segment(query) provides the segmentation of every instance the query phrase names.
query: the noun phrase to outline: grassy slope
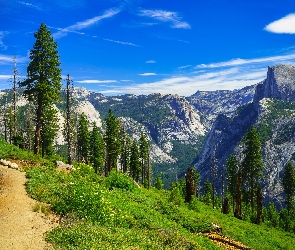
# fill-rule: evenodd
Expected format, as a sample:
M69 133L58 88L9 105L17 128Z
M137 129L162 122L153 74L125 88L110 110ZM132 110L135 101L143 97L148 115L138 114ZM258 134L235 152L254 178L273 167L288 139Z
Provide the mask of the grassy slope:
M48 233L46 237L57 249L220 249L212 243L200 232L211 229L211 221L223 228L223 234L240 241L246 245L256 249L292 249L295 244L295 235L267 227L254 225L247 222L238 220L231 216L221 214L219 211L214 211L209 207L196 200L190 205L182 203L178 204L177 199L173 199L170 191L161 191L154 189L148 190L134 186L132 181L122 174L113 173L109 178L100 177L94 174L92 168L84 165L78 165L75 171L69 173L59 172L46 161L39 160L29 153L19 150L12 146L0 141L0 158L15 158L28 160L48 166L44 167L26 168L28 179L27 190L35 199L51 204L52 210L65 216L63 225Z

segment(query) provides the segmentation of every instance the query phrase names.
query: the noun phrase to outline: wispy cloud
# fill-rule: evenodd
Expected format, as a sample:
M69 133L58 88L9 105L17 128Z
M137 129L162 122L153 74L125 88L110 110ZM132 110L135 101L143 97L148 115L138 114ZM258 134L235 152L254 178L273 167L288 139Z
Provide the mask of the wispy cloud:
M137 84L114 86L100 90L103 94L116 95L128 93L137 94L149 94L153 93L170 94L178 94L184 96L189 96L197 91L232 90L241 88L259 83L267 77L267 66L272 65L276 65L281 63L295 65L295 52L290 51L290 53L285 55L248 59L235 59L227 61L207 64L201 64L194 67L198 70L192 73L190 68L185 72L186 67L192 67L192 65L181 66L177 69L184 69L183 73L176 76L167 77L163 79L158 79L155 81L145 82ZM149 72L144 74L148 76Z
M14 56L10 55L6 55L0 54L0 64L2 65L6 65L10 64L13 65L13 62ZM16 62L19 63L23 63L28 61L28 57L26 57L16 56Z
M194 65L185 65L183 66L179 66L178 69L184 69L192 67Z
M171 23L171 28L189 29L191 28L190 24L184 21L182 21L182 17L179 16L177 12L173 12L161 10L150 10L144 9L140 11L139 15L142 16L149 17L163 22L167 22Z
M217 72L210 72L200 73L199 75L191 76L175 76L152 82L148 82L139 84L135 84L123 86L113 86L110 88L106 88L100 92L107 95L118 95L127 93L138 94L136 95L145 94L157 93L166 94L177 94L183 96L189 96L193 94L199 90L203 91L224 90L230 90L242 88L246 86L253 85L263 80L266 76L267 68L250 73L246 70L242 69L234 68L233 69L221 70Z
M120 41L116 40L108 39L104 38L103 40L116 43L126 45L137 47L142 47L133 43Z
M76 81L74 82L85 84L96 84L111 83L115 83L118 81L116 80L78 80L80 81Z
M12 75L0 75L0 79L3 80L7 80L13 77L12 76Z
M150 72L146 73L138 74L140 76L154 76L158 75L155 73Z
M157 62L154 60L149 60L144 63L150 64L153 64Z
M25 6L36 9L40 10L42 9L38 6L28 2L23 1L19 1L19 3Z
M118 9L110 9L106 11L102 14L102 15L91 18L81 22L77 22L76 24L69 26L65 28L60 28L59 31L53 34L53 37L56 39L66 36L68 33L73 32L77 32L81 30L89 27L92 26L102 20L108 18L110 18L118 14L121 11Z
M278 33L295 34L295 12L284 17L269 24L263 29L267 31L269 32L276 33Z
M1 31L0 32L0 48L4 49L5 51L7 48L8 47L4 44L3 39L8 33L9 32Z
M243 59L237 58L239 59L234 59L227 61L214 63L206 64L201 64L196 66L196 68L218 68L231 66L237 66L249 64L264 63L269 63L271 62L275 64L281 63L290 60L294 60L295 58L295 53L289 53L291 54L275 56L258 58L248 59Z

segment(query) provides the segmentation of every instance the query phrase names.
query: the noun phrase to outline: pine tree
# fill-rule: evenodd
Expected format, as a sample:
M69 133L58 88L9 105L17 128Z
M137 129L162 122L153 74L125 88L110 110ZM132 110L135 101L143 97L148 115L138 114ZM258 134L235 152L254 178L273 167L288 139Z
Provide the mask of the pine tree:
M93 129L91 134L90 143L90 148L91 162L94 168L96 174L101 174L102 172L104 162L105 150L103 139L99 132L98 128L95 122L93 124Z
M228 159L227 158L226 165L227 184L228 193L229 192L232 198L233 212L235 211L235 207L237 192L238 173L239 165L238 167L238 162L235 155L233 154L232 153Z
M106 158L105 175L108 176L108 175L114 167L117 171L117 161L121 151L121 143L119 137L119 122L117 118L114 115L111 110L109 110L109 114L106 120L106 131L104 135L104 140L106 147Z
M52 156L54 152L53 142L59 127L57 124L58 123L57 110L50 105L43 107L43 113L41 121L41 132L40 136L42 149L42 157L47 156Z
M148 167L149 159L149 145L144 134L142 133L140 138L139 141L139 146L141 162L142 178L142 184L145 184L145 180L147 180L147 185L150 181L148 175L149 175L148 172L150 171Z
M89 123L84 113L82 113L79 120L78 124L77 139L77 147L78 161L82 161L83 162L88 163L90 150L90 133L88 127L89 129Z
M195 177L194 173L193 168L189 167L185 175L186 183L186 193L185 200L186 202L190 202L192 199L192 197L195 193Z
M24 81L19 83L20 87L25 87L24 94L28 99L36 104L36 121L34 151L35 154L39 154L40 148L40 143L42 124L41 124L44 117L44 107L51 106L54 102L58 101L61 88L61 73L57 44L53 39L50 32L44 23L42 23L39 29L34 35L36 41L30 53L30 62L27 68L27 72L28 78Z
M121 148L120 160L121 166L121 170L125 173L129 171L130 159L130 155L131 141L129 136L125 130L125 129L123 125L119 119L119 136Z
M202 198L205 204L210 205L212 203L213 195L213 189L212 185L208 179L207 178L204 184L204 197Z
M287 206L288 213L290 214L291 210L295 209L294 208L294 201L295 183L295 175L294 168L291 162L288 162L284 170L284 175L282 180L282 184L284 189L285 197L285 203Z
M243 172L243 189L247 197L249 197L249 201L247 198L246 202L250 201L251 206L252 210L252 216L254 215L255 203L255 195L257 191L259 184L259 180L262 176L262 167L263 167L261 151L261 144L258 133L257 129L252 125L247 132L243 140L244 144L245 144L245 148L243 152L245 156L242 162Z
M154 184L154 187L159 190L162 190L164 187L162 177L163 179L163 175L161 172L157 177ZM178 188L177 186L176 188Z
M137 182L139 181L140 174L141 170L141 166L140 159L139 151L136 140L133 140L131 147L130 162L130 172L133 179Z

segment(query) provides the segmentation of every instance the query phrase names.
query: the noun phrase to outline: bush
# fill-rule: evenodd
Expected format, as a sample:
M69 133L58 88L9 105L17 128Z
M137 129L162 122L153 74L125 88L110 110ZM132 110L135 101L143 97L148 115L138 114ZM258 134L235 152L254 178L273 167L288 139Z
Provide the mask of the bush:
M168 199L169 201L174 203L174 204L179 206L183 204L183 198L180 191L178 187L174 187L170 192Z
M105 186L109 189L111 190L115 188L122 189L127 191L131 191L135 189L135 186L132 179L125 174L121 172L119 172L111 171L109 175L105 180Z

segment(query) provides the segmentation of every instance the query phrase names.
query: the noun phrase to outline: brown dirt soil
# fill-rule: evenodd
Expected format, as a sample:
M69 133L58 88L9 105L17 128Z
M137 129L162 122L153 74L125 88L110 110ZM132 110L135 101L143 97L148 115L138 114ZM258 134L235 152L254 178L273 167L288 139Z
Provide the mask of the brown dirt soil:
M59 218L51 213L48 216L40 212L34 212L33 210L39 202L29 197L25 189L25 184L26 180L25 173L0 165L0 249L17 250L31 250L48 249L52 247L49 244L45 242L44 233L51 230L53 228L58 225Z
M241 243L237 241L224 236L219 234L215 232L209 232L211 233L207 233L207 235L209 238L211 240L216 244L226 249L233 250L251 250L251 248L246 246Z

